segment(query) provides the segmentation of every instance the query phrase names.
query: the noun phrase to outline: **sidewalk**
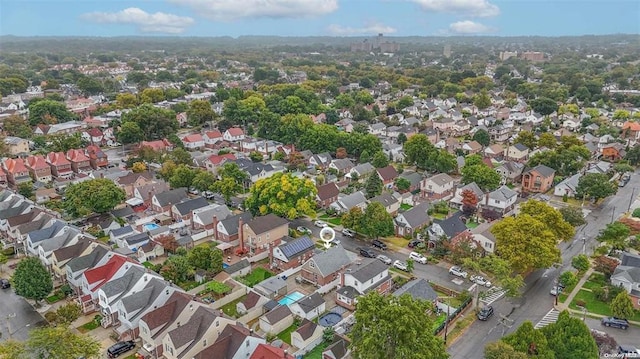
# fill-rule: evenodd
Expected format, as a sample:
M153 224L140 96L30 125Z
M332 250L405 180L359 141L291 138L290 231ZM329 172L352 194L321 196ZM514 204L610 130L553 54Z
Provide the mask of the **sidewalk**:
M567 297L564 303L560 303L555 306L557 310L561 311L569 309L569 305L581 289L582 287L590 277L594 270L593 268L589 268L575 286L571 293Z

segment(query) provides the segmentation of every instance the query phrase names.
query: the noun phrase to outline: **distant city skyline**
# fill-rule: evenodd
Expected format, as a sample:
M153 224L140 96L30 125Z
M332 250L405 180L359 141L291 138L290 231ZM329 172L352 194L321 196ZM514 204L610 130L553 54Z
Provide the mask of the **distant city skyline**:
M1 0L0 5L0 35L35 36L129 36L133 35L214 36L268 35L277 36L371 36L381 33L387 36L435 36L474 35L507 36L566 36L640 33L640 2L633 0L554 0L320 0L144 0L136 1L32 0Z

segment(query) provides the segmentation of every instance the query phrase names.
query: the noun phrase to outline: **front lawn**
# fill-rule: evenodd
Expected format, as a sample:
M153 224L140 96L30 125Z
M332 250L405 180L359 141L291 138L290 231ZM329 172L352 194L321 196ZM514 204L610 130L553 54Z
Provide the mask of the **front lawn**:
M400 209L404 211L406 211L414 207L410 205L405 203L403 203L400 205Z
M433 325L433 329L434 331L437 329L445 322L447 315L446 313L443 313L441 314L435 318Z
M607 285L606 279L605 278L603 274L599 273L593 273L589 278L587 282L584 283L583 288L589 289L592 290L597 287L602 287L606 285Z
M52 304L57 302L65 298L65 296L61 293L56 292L56 293L50 296L45 299L48 304Z
M469 229L477 228L476 227L480 224L476 222L471 222L471 221L466 224L466 227Z
M384 239L384 243L385 242L393 249L398 250L396 249L401 249L407 247L409 240L400 237L392 236L393 237L388 237Z
M243 277L239 277L238 280L250 287L252 287L257 284L275 275L273 273L261 267L256 267L258 268L253 269L251 273Z
M93 321L88 322L77 328L81 333L86 333L99 327L99 322L95 320L91 320Z
M597 299L595 295L592 292L584 290L580 290L577 294L573 301L569 305L570 308L576 310L581 310L576 304L577 300L581 300L585 302L585 306L588 312L601 315L608 316L612 316L610 308L608 304ZM640 321L640 312L636 311L634 316L628 320L635 321Z
M326 214L324 214L319 217L319 218L324 221L329 223L335 226L337 226L341 225L341 217L333 217Z
M298 323L294 322L291 326L287 328L283 331L277 335L277 338L288 344L291 344L291 333L297 329L298 329Z
M245 295L231 302L224 305L220 308L223 312L224 313L234 318L239 318L240 316L238 312L237 311L236 304L245 300L246 299L246 295Z
M462 304L462 303L458 298L450 296L445 293L436 290L438 297L439 302L446 304L453 308L459 308Z

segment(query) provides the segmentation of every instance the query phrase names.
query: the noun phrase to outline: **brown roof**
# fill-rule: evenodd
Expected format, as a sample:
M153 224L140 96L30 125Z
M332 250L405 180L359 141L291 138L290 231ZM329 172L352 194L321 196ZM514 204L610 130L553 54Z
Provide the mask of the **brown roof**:
M399 176L395 168L391 165L388 166L383 168L376 169L379 175L382 179L384 181L389 181L394 179Z
M218 311L202 306L198 306L198 307L187 321L180 326L168 332L169 337L175 348L180 348L191 342L181 353L178 353L178 358L187 351L201 339L206 332L213 324L216 319L221 316Z
M75 257L79 257L92 243L92 241L84 237L75 244L70 246L64 247L54 251L53 254L58 262L70 259Z
M248 224L249 228L256 234L264 233L272 230L276 228L289 223L288 221L284 219L273 214L269 214L267 215L253 218Z
M260 295L253 291L250 291L247 295L246 299L242 302L246 310L247 309L248 310L255 307L261 297Z
M273 311L268 312L264 317L270 324L274 324L279 322L292 314L292 313L288 306L284 305L280 305L272 310Z
M146 172L135 173L131 173L124 176L118 178L117 182L121 185L127 185L135 183L135 182L139 177L143 177L149 180L153 178L153 174L148 171L144 171Z
M305 339L305 341L311 337L316 330L317 326L318 325L314 323L306 319L305 319L298 329L295 332L299 334L304 341Z
M184 293L176 291L172 294L164 305L145 314L145 315L140 318L146 323L150 330L153 330L157 328L171 324L178 316L191 300L190 296Z
M34 208L34 209L24 214L20 214L12 217L7 218L7 222L9 227L12 227L29 222L31 222L38 215L43 211L37 208Z
M226 326L214 344L206 348L194 356L194 359L208 359L212 358L221 359L232 359L247 337L251 335L251 333L248 329L238 325L230 325L232 324Z
M334 182L332 182L317 187L318 197L321 201L332 198L338 196L339 192L339 190L337 186Z

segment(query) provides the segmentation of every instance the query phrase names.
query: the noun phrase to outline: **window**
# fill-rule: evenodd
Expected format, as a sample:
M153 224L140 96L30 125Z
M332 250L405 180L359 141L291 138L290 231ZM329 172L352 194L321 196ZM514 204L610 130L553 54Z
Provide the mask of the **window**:
M266 240L269 240L270 238L270 233L267 233L266 236Z
M315 264L312 260L310 263L309 261L309 265L311 268L315 268Z

